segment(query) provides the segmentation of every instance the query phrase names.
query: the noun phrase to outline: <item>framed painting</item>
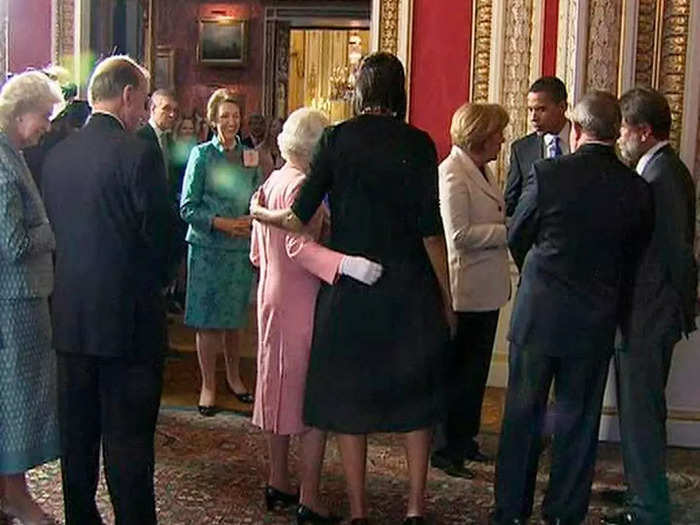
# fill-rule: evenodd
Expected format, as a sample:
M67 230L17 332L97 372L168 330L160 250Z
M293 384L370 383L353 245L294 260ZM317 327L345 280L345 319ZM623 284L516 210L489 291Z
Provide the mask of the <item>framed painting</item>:
M210 19L199 19L199 35L198 56L199 64L224 67L243 67L247 65L248 49L248 21L231 18L214 18Z

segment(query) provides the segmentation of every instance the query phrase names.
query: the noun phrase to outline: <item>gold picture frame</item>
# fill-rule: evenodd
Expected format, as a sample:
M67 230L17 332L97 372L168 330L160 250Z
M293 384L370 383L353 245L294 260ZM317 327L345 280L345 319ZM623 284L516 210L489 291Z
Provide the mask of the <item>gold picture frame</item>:
M198 60L200 64L221 67L246 67L248 59L248 19L222 18L204 18L199 20L199 31Z

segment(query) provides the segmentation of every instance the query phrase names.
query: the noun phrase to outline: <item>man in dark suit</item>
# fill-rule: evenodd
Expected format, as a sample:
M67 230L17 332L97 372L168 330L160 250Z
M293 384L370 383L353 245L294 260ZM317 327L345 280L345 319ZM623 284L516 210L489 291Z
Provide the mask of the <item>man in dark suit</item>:
M624 294L624 279L638 259L651 229L652 214L650 193L646 183L618 160L613 147L619 132L620 116L617 100L610 93L594 92L585 96L575 108L573 121L575 154L535 162L531 179L517 207L508 234L509 247L521 271L521 283L515 299L510 325L509 383L496 470L496 524L524 523L531 513L540 448L539 444L550 385L555 384L554 427L551 474L543 508L544 519L550 524L579 525L586 516L594 470L600 414L606 377Z
M148 122L139 129L136 134L149 143L152 148L162 157L166 175L169 197L175 216L178 217L173 235L173 258L178 260L183 259L186 251L186 245L185 238L187 226L179 217L179 213L181 186L180 176L176 174L172 164L173 143L172 132L177 118L179 105L174 92L160 88L151 95L149 105L150 116ZM168 311L178 314L183 313L184 297L178 297L176 293L175 275L171 275L171 283L168 288L167 301Z
M566 116L567 104L567 92L564 83L556 77L541 77L530 86L527 96L527 104L529 119L535 131L511 144L510 166L505 190L506 216L512 217L522 192L527 185L527 179L535 162L543 158L550 158L570 153L569 139L570 131L570 124Z
M157 149L162 157L168 179L169 187L172 183L171 172L170 168L171 162L170 154L171 156L172 139L171 135L178 113L178 103L174 93L170 90L160 89L154 92L151 96L149 104L150 116L148 122L137 131L137 135L150 143L153 147ZM171 194L175 192L179 193L181 189L171 189Z
M162 158L142 140L132 134L144 117L147 88L146 72L128 57L113 56L99 63L92 76L88 87L93 114L86 125L56 146L46 159L43 171L44 200L57 239L55 281L52 309L54 345L58 353L59 407L62 453L61 459L66 523L70 525L102 524L94 499L99 470L99 451L102 444L105 472L117 524L156 524L153 483L154 461L154 433L160 399L165 338L165 316L162 292L169 271L170 237L174 218L168 201Z
M622 452L626 478L629 488L627 496L628 508L620 514L604 518L603 524L619 524L670 525L670 506L666 470L666 407L665 390L674 346L682 336L695 330L695 305L697 277L693 254L695 227L695 188L690 173L668 142L671 125L671 111L664 96L650 88L634 88L621 97L622 123L619 145L623 155L650 186L654 203L655 219L651 240L634 278L634 287L629 314L622 324L622 343L616 350L615 356Z

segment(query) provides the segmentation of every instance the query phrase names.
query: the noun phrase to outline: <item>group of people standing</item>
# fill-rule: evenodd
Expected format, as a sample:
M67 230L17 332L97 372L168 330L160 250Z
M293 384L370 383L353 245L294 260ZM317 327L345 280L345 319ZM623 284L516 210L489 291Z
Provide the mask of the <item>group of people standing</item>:
M136 132L146 118L148 73L126 56L108 57L97 66L88 86L92 115L86 125L54 146L42 162L40 193L20 153L44 134L61 93L38 71L17 75L0 90L0 350L0 499L3 512L28 524L53 523L27 493L25 471L60 456L67 524L101 524L95 501L100 448L117 524L155 524L153 439L160 400L166 331L166 295L187 245L186 323L195 328L202 383L198 408L203 417L216 413L216 355L225 353L227 386L241 402L254 403L253 422L265 432L269 453L269 473L263 496L270 511L296 504L296 523L337 523L319 493L327 432L333 432L340 447L353 525L367 524L366 475L367 435L382 431L404 435L409 485L405 525L424 524L426 479L429 463L453 476L472 477L464 462L490 460L477 444L481 409L500 310L512 296L508 251L521 272L510 325L509 387L496 467L494 524L524 524L532 515L536 472L546 426L552 433L552 467L542 515L549 524L577 525L585 519L592 481L603 390L610 357L615 354L628 508L604 523L670 524L669 496L665 473L665 385L674 344L693 329L696 274L693 259L695 200L693 180L668 143L671 117L665 98L651 89L634 89L618 100L604 91L586 94L567 118L566 89L560 80L548 76L533 83L526 100L535 132L512 144L509 179L504 197L487 165L499 156L509 116L499 105L466 103L455 112L451 125L452 151L440 165L429 135L406 123L405 71L396 56L379 52L364 59L356 82L355 117L332 127L318 110L297 109L281 127L271 165L262 159L260 133L250 146L240 140L241 107L225 88L213 93L206 108L212 139L190 147L181 182L171 176L167 128L175 126L176 100L170 92L156 92L151 100L149 125ZM245 324L255 266L257 270L258 366L255 394L242 383L238 367L238 332ZM302 436L300 491L294 490L287 462L290 436ZM618 138L622 156L637 172L620 162L614 148ZM547 408L552 382L554 403Z

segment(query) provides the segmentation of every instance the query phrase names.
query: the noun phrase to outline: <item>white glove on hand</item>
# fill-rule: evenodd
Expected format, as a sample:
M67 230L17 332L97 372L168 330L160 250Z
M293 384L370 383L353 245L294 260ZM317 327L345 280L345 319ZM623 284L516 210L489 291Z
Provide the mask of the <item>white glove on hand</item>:
M363 257L357 256L344 256L340 264L339 273L350 277L367 285L373 285L381 276L383 269L382 265L371 261Z

